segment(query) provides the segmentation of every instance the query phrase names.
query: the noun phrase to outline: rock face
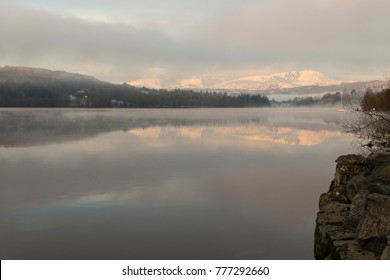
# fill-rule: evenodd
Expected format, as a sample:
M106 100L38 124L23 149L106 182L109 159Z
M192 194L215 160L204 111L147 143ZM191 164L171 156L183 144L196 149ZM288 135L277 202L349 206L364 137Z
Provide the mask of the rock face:
M317 213L314 251L316 259L383 259L390 260L390 153L378 153L365 157L358 155L349 155L341 156L336 160L337 164L335 175L328 192L321 195L319 202L320 211Z

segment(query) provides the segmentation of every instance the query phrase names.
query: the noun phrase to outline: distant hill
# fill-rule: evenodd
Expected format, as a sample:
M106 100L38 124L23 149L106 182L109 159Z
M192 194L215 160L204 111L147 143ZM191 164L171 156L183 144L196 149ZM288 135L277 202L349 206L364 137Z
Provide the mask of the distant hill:
M261 75L243 76L235 78L229 78L197 77L194 76L179 80L159 78L158 77L141 79L128 83L131 85L139 87L176 89L204 90L226 92L231 94L238 93L261 94L269 95L276 94L323 94L329 92L341 92L354 90L363 91L369 87L374 88L383 87L384 83L380 81L371 81L363 82L336 80L329 77L320 72L312 70L306 70L302 71L296 71L284 72L266 75Z
M235 78L230 78L226 79L222 78L215 79L208 77L191 77L176 81L160 79L161 78L150 78L142 79L130 82L131 85L159 88L163 87L170 88L183 88L209 90L243 91L257 91L283 89L300 87L305 86L322 86L339 85L346 81L334 80L317 71L311 70L307 70L303 71L296 71L284 72L266 75L261 75L243 76Z
M379 91L386 86L386 82L375 80L377 81L357 82L342 83L338 85L318 86L305 86L290 88L278 89L274 89L253 91L257 93L270 95L274 94L297 95L306 95L311 94L309 95L317 94L319 95L330 92L349 92L353 90L358 91L365 91L368 87L375 91Z
M110 108L114 107L133 108L181 108L204 107L261 107L272 106L267 97L273 98L278 94L292 96L289 106L300 106L333 105L337 103L340 98L340 93L347 93L352 92L363 93L369 86L374 90L380 90L386 83L378 81L342 83L331 79L318 72L313 71L287 72L272 75L243 77L227 82L221 81L217 83L222 87L226 87L231 89L210 90L176 89L169 90L165 89L152 89L145 87L138 87L127 84L114 84L99 80L94 77L61 71L53 71L44 69L23 67L6 67L0 68L0 107L69 107ZM204 81L195 77L181 81L182 86L196 86ZM249 84L267 84L266 89L250 90ZM305 98L304 94L312 96L316 95L316 98ZM240 82L242 85L241 89L234 89ZM326 98L320 97L327 93ZM294 94L300 97L295 99Z
M66 84L69 87L73 87L78 88L100 86L109 84L109 83L101 81L93 77L84 75L71 73L62 71L53 71L45 69L25 67L4 66L6 67L0 68L0 83L9 83L18 84L27 83L39 85L57 84L64 85Z
M99 107L106 108L118 107L131 108L151 108L162 107L166 108L201 107L259 107L270 106L268 98L260 94L254 95L241 95L233 96L225 94L219 94L215 92L197 92L190 90L155 90L143 87L141 88L126 84L113 84L99 80L89 76L59 71L54 71L43 69L23 67L11 67L7 66L0 69L0 107L86 107L95 108Z
M117 87L117 86L97 79L89 76L59 71L53 71L45 69L24 67L15 67L7 66L0 69L0 107L67 107L71 106L78 107L83 105L87 106L87 98L90 93L93 98L93 103L99 106L108 106L109 103L106 99L105 102L100 102L101 96L94 93L99 90L107 92Z
M294 71L278 73L267 75L246 76L218 83L213 87L217 88L233 90L246 90L250 91L259 90L266 90L283 89L300 87L305 86L320 86L339 85L343 82L341 81L334 80L321 73L317 71L309 70L303 71Z

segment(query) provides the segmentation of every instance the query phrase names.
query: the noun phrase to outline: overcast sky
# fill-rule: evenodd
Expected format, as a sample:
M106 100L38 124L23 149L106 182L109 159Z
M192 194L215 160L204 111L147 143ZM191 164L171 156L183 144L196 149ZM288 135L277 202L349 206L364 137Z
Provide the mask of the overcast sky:
M38 67L82 73L113 82L123 83L146 77L168 77L183 78L196 76L225 77L265 74L294 70L318 70L335 79L382 79L390 74L390 0L55 0L0 0L0 66L15 65Z

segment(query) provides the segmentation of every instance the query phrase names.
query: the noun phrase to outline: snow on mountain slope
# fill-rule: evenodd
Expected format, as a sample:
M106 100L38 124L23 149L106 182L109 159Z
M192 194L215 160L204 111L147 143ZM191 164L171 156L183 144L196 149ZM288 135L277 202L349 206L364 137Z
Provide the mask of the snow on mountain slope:
M323 86L340 85L343 81L334 80L317 71L309 70L303 71L295 71L276 73L277 74L264 75L244 76L229 80L218 80L208 76L207 79L199 77L190 77L185 79L173 81L167 81L157 78L148 78L134 81L129 83L134 86L141 87L143 86L151 88L166 88L170 89L175 88L193 89L238 90L245 90L249 91L275 89L285 89L306 86ZM208 83L204 81L208 79Z
M204 88L204 84L202 78L198 77L189 77L191 78L184 79L180 81L180 88L201 89Z
M278 89L282 89L298 87L305 86L321 86L338 85L343 82L334 80L317 71L308 70L306 71L295 71L278 73L269 75L253 76L248 76L242 77L232 80L223 82L214 86L214 88L226 89L247 90L257 90Z
M163 83L160 79L154 78L148 78L144 79L141 79L133 81L127 84L137 87L145 87L153 89L160 89L165 87L163 87Z

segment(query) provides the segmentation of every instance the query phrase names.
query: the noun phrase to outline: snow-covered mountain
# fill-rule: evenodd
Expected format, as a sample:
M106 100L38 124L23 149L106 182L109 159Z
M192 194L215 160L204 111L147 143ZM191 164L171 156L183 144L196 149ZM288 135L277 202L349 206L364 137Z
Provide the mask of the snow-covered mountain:
M170 87L167 83L164 87L164 83L158 78L148 78L144 79L141 79L130 82L127 84L137 87L144 87L157 89L166 88L170 88Z
M187 78L180 81L180 85L179 88L184 88L197 89L201 88L201 89L205 87L205 84L202 78L198 77L189 77L191 78Z
M214 86L215 88L235 90L258 90L279 89L283 89L306 86L323 86L338 85L342 83L341 81L334 80L317 71L309 70L304 71L297 71L285 72L267 75L249 76L240 77L236 79L228 81L225 81Z
M200 77L192 77L174 81L165 81L159 78L148 78L134 81L129 83L134 86L142 87L143 86L151 88L174 88L197 89L224 90L233 90L252 91L286 89L305 86L326 86L339 85L345 81L334 80L317 71L311 70L306 70L304 71L296 71L284 72L267 75L244 76L231 79L214 79L211 77L207 77L207 79Z

